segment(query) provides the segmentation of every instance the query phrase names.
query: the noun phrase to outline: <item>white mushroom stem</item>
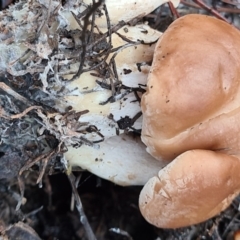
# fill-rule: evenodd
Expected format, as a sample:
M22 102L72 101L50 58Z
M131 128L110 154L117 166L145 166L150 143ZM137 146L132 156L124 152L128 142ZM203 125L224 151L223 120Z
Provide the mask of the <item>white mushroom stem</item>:
M79 166L101 177L109 180L121 185L143 185L149 177L156 173L158 169L163 167L165 163L158 162L145 151L145 147L138 138L134 139L126 135L122 135L124 131L120 129L120 136L116 135L118 127L115 122L126 116L133 118L137 113L141 111L139 102L137 102L133 93L121 92L122 95L127 94L124 98L120 95L118 100L112 103L108 103L104 105L99 104L105 102L111 95L111 91L101 88L96 82L96 77L91 76L91 72L83 74L76 80L69 85L69 90L78 89L73 91L71 96L65 96L64 99L69 104L77 111L88 109L89 113L81 117L81 121L87 121L97 127L104 136L104 141L100 143L98 149L88 146L82 146L76 149L70 148L65 155L70 164L74 166ZM141 44L137 46L130 46L120 51L115 60L119 79L123 85L130 87L139 87L140 84L146 84L149 67L144 65L139 72L137 63L148 62L152 60L153 53L155 45L145 45ZM167 1L165 0L161 1L157 0L147 2L143 4L138 1L122 1L106 0L106 4L112 25L117 24L120 20L128 21L138 16L143 16L149 13ZM143 41L146 43L154 42L162 34L150 28L148 25L142 24L137 26L121 28L118 32L132 41ZM112 40L113 48L125 45L127 43L116 34L112 34ZM100 27L103 32L107 32L106 25L106 17L104 16L96 19L95 23ZM142 117L132 126L140 130L142 122ZM88 140L97 140L98 136L95 134L87 134ZM77 27L75 19L71 20L76 24L71 24L71 28ZM180 1L176 0L173 3L176 7ZM93 2L86 0L84 2L88 4ZM125 75L124 70L130 71ZM108 117L113 115L113 120Z
M169 2L173 2L174 8L178 6L181 0L155 0L147 1L143 2L139 0L123 0L119 1L113 0L105 0L104 4L105 3L109 17L111 25L115 25L121 21L127 22L137 17L143 17L150 13L165 3ZM66 11L61 12L61 16L65 16L66 18L65 22L72 22L68 26L69 29L76 29L80 27L75 20L70 12L66 8ZM100 28L106 28L106 16L103 14L99 16L96 15L95 24ZM86 9L83 5L81 8L75 9L70 9L77 15L80 10L81 12ZM82 0L88 6L92 4L92 0Z
M169 2L168 0L155 0L147 1L143 2L138 0L123 0L119 1L113 0L106 0L105 3L107 7L110 20L112 25L116 24L120 21L122 20L127 22L138 16L141 17L145 16L153 11L158 7L163 4ZM96 22L99 27L104 27L106 23L106 19L105 16L100 16L102 17L97 18ZM171 0L171 1L175 7L177 7L180 1L178 0ZM92 4L92 0L84 0L84 2L88 4Z
M128 90L124 90L115 98L119 98L115 102L104 104L100 104L107 101L113 91L100 87L97 83L98 78L91 75L92 71L90 72L84 73L76 80L71 83L67 86L71 93L63 98L62 102L66 102L73 107L74 110L78 111L89 110L89 113L81 117L81 121L87 121L98 127L106 138L116 135L116 126L115 122L126 116L133 118L137 113L141 111L140 105L133 93ZM148 76L149 66L145 66L141 67L141 71L138 70L137 63L148 62L152 60L155 44L149 45L144 45L140 44L140 45L125 48L119 53L115 59L119 78L123 85L130 87L139 87L140 84L146 84L147 74ZM124 30L126 31L125 35L123 30L117 31L133 41L137 39L146 42L153 42L157 40L161 34L160 32L153 30L147 25L139 25L132 27L128 27ZM114 49L127 43L115 34L112 34L112 42ZM138 122L136 127L141 129L141 123ZM109 119L110 113L113 117L114 121ZM130 74L125 74L124 70L130 71ZM105 79L108 84L110 80Z
M70 148L65 155L71 166L79 166L101 177L109 180L121 185L142 185L146 183L147 179L157 172L157 169L162 168L165 164L157 161L146 152L145 148L138 136L134 139L130 136L124 135L116 136L118 130L122 135L124 131L118 128L117 121L127 116L132 119L137 113L141 112L140 104L137 100L133 92L122 91L122 95L126 94L125 98L120 96L115 102L102 105L100 103L105 102L112 94L111 90L101 88L96 82L97 78L92 76L90 71L81 75L80 78L71 83L68 87L70 91L75 89L69 96L65 96L63 100L73 107L74 110L81 111L88 109L89 113L82 116L80 120L84 122L88 122L97 127L104 137L104 141L99 144L99 150L90 146L82 146L76 149ZM140 44L136 46L131 46L120 51L115 60L119 77L123 85L130 87L139 87L140 84L146 84L149 66L142 66L140 72L136 63L147 62L152 60L155 44L149 45ZM152 29L147 25L143 24L132 27L126 27L118 32L133 41L141 40L147 43L154 42L162 33ZM112 42L114 49L127 43L116 34L112 34ZM89 141L99 140L99 136L94 133L85 135ZM134 123L133 127L137 129L141 129L142 121L141 117ZM124 73L124 69L130 71L129 75ZM95 159L101 159L101 161L95 161ZM109 118L110 114L114 119Z
M99 148L94 148L91 146L84 145L79 148L70 147L65 155L66 159L68 159L72 165L79 165L83 168L91 172L96 175L101 176L106 179L113 182L123 186L130 185L142 185L146 183L151 177L157 174L158 170L164 167L166 162L157 161L150 155L145 151L145 146L141 141L139 137L133 137L132 135L120 134L122 135L112 137L107 139L103 142L99 144Z

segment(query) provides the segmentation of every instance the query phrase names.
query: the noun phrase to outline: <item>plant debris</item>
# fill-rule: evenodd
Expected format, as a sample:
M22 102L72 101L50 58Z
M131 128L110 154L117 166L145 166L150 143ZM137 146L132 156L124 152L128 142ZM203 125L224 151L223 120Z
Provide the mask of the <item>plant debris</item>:
M112 26L104 0L94 1L92 5L85 4L81 1L40 0L36 1L21 0L11 5L7 9L0 12L0 132L1 139L0 150L0 240L17 239L115 239L232 239L234 234L240 227L239 198L235 199L231 206L219 216L204 223L184 229L172 230L157 229L145 222L137 208L140 187L122 188L76 168L75 177L63 156L70 146L76 148L85 145L97 148L99 143L105 140L105 135L95 125L82 119L90 110L77 111L64 100L64 96L74 95L76 89L70 89L69 85L82 74L93 70L98 88L110 90L111 94L101 103L102 105L124 99L130 94L134 94L134 101L140 102L139 95L145 91L144 86L130 87L123 84L119 79L115 59L122 50L131 46L137 47L142 44L150 45L155 42L134 41L116 32L123 27L146 21L155 29L165 30L177 14L181 15L195 12L220 14L225 20L230 21L238 27L239 19L239 3L235 1L204 1L207 8L190 1L183 1L175 15L172 14L167 4L163 5L147 16L135 18L127 22L122 21ZM142 115L138 111L133 117L125 116L118 120L109 114L108 119L117 131L132 132L139 135L142 130L134 128L134 123ZM94 23L98 15L105 15L107 26L105 33ZM116 48L112 45L112 33L116 33L126 43ZM137 63L139 73L144 66L151 63ZM83 94L88 94L99 89L85 89ZM76 202L76 208L69 209L74 198ZM131 74L132 69L124 69L124 75ZM90 137L94 134L95 138Z

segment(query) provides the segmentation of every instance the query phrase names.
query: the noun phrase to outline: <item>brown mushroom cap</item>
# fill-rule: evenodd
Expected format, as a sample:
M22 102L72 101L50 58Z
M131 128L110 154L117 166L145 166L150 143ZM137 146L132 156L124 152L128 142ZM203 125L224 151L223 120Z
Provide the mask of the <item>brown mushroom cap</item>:
M227 207L239 192L240 188L239 178L240 166L240 162L238 158L221 153L217 153L209 150L191 150L182 154L169 164L165 168L159 172L158 176L150 179L141 192L139 200L140 209L144 217L151 223L156 226L164 228L176 228L198 223L214 216Z
M157 44L152 67L149 75L147 90L142 99L143 120L142 139L147 147L147 151L157 159L172 161L167 167L160 171L158 176L151 179L144 187L140 196L139 203L142 214L149 222L159 227L174 228L185 226L201 222L215 215L226 208L234 197L240 192L240 135L240 32L236 29L223 21L207 16L192 14L180 18L173 23L162 36Z
M236 131L235 121L231 131L228 127L222 127L222 120L218 121L218 117L223 118L222 114L231 114L231 112L239 108L240 98L240 32L236 29L223 21L207 16L192 14L180 18L173 23L162 36L156 46L152 68L149 75L147 91L142 98L143 121L142 138L143 142L147 145L147 149L150 154L159 159L164 159L171 160L180 154L190 149L198 148L215 150L221 148L228 147L239 149L240 145L238 139L234 147L232 137L224 138L224 144L218 140L220 135L229 134L229 129L232 133ZM209 124L216 125L210 121L217 121L219 125L209 133ZM204 134L201 134L202 129L207 129Z

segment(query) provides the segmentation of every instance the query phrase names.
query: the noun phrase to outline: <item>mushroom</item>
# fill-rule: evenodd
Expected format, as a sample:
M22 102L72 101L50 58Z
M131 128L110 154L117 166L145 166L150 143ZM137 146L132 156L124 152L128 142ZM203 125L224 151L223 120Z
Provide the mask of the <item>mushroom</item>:
M120 21L122 20L127 22L133 19L133 15L135 17L141 17L145 16L156 9L156 8L165 3L170 2L174 5L173 6L177 7L180 1L178 0L153 0L144 2L144 4L143 5L141 1L131 0L124 0L120 1L112 0L106 0L105 2L107 6L108 10L109 17L112 25L116 24ZM105 16L99 16L99 18L95 20L97 21L96 22L99 27L105 27L106 25L106 21ZM84 0L84 3L88 4L92 4L92 0Z
M141 112L140 103L136 99L134 92L122 92L124 98L120 97L114 102L110 102L106 104L100 104L109 98L112 94L111 90L102 88L96 82L97 78L91 75L92 71L83 74L77 79L67 86L70 92L70 94L63 97L60 105L65 102L78 112L88 109L88 113L80 117L81 122L89 122L98 129L104 137L104 141L101 142L94 147L85 145L78 148L69 146L65 156L71 166L78 166L95 174L102 178L109 180L119 185L144 185L149 178L157 174L158 170L167 164L155 160L150 154L145 151L145 146L141 141L139 136L134 136L126 132L127 128L119 127L119 121L124 121L125 118L130 120L139 113ZM115 59L118 73L119 79L124 86L137 88L141 84L146 84L149 69L148 65L141 67L141 71L139 71L136 63L147 62L151 62L154 50L154 44L148 45L141 44L137 46L131 46L120 51ZM141 24L133 27L129 26L124 29L120 29L118 33L133 41L140 40L146 42L155 42L161 35L161 33L152 29L146 24ZM112 37L113 48L117 48L126 44L124 40L114 33ZM95 141L99 141L99 136L94 133L84 134L87 139ZM136 122L131 126L136 129L141 129L142 121L142 117L139 117ZM124 69L130 72L124 75Z
M48 116L37 108L37 114L42 120L42 128L38 129L40 134L45 128L68 147L68 152L64 156L72 166L76 165L121 185L137 185L146 183L140 195L139 202L141 212L149 222L159 227L174 228L185 226L203 221L217 214L226 208L240 191L238 173L240 169L239 152L240 144L238 134L240 129L239 114L240 40L240 33L230 25L211 17L196 15L188 15L175 21L163 35L144 24L133 26L118 30L118 34L112 34L112 45L116 48L123 44L119 36L126 36L131 40L139 39L145 42L152 42L161 36L156 48L152 69L149 75L147 91L142 98L143 118L139 118L134 124L135 129L142 127L142 141L147 145L147 153L142 142L126 133L126 129L118 129L117 122L127 116L133 118L140 110L139 102L134 101L133 92L127 92L127 98L117 99L114 103L100 104L111 96L111 91L98 86L91 73L83 73L80 78L63 86L59 86L58 75L55 66L61 66L54 60L52 48L56 45L60 48L70 40L66 38L60 43L56 41L52 42L58 29L77 30L79 25L72 15L71 11L80 17L87 7L84 3L79 7L59 8L59 1L36 0L38 9L43 5L50 10L45 14L48 19L53 13L52 24L36 24L36 19L43 22L45 10L40 15L33 11L30 1L22 0L17 7L11 6L5 12L1 12L0 17L5 27L0 37L1 53L0 70L16 76L23 75L36 69L36 65L43 59L47 64L40 70L39 79L42 83L44 92L49 94L56 101L54 107L60 111L49 116L57 121L49 121ZM116 67L122 85L132 88L145 83L148 70L146 66L139 71L135 63L151 61L154 46L140 45L122 49L116 59ZM167 1L153 1L137 11L131 11L131 17L124 9L134 7L135 1L118 2L121 6L121 18L116 17L120 11L114 0L107 0L106 4L113 24L121 20L126 21L139 15L146 14ZM66 106L71 106L73 111L87 113L82 115L80 121L94 125L96 131L80 133L73 128L79 124L66 124L61 118ZM69 68L70 72L76 72L79 65L73 61L56 56ZM102 25L102 18L96 18L95 24L99 24L100 32L107 32L106 25ZM75 141L84 135L86 144L76 149ZM39 38L32 43L32 34L38 32ZM61 87L66 87L63 95L56 95ZM87 144L99 141L98 136L104 136L103 141L98 144ZM38 61L32 61L28 57L37 57ZM173 0L176 7L180 0ZM124 69L132 73L124 75ZM57 78L48 79L49 74ZM109 83L110 79L103 79Z
M142 135L142 141L146 144L148 152L160 161L171 162L154 177L150 179L144 187L140 195L139 204L141 212L148 222L158 227L165 228L178 228L198 223L208 219L223 211L240 192L240 139L239 135L240 131L240 32L232 26L220 20L207 16L193 14L184 16L173 22L161 37L156 46L152 67L148 79L147 90L142 99L143 122Z
M104 136L104 141L100 143L95 147L84 145L78 148L68 146L68 150L64 156L69 162L70 166L79 166L103 178L122 186L133 185L144 185L149 178L157 174L158 170L166 165L166 162L159 162L146 152L144 146L139 137L126 134L126 129L120 129L117 123L126 117L133 118L141 111L140 105L133 92L129 92L124 98L119 98L117 101L103 105L100 103L105 101L111 96L112 92L107 89L100 88L96 81L96 77L92 76L92 71L83 74L77 79L67 86L70 94L63 97L62 101L58 106L65 102L78 112L86 109L90 112L82 116L80 120L84 122L88 122L97 127ZM142 85L146 84L149 70L149 66L143 65L140 71L136 63L151 62L153 55L155 44L140 44L136 46L131 46L121 49L115 59L119 79L124 86L136 88ZM166 2L166 0L148 2L145 6L141 5L137 8L138 2L135 1L119 2L107 0L106 3L112 24L116 24L122 20L127 21L139 15L144 15L150 12L160 5ZM146 24L138 24L134 26L127 26L112 34L112 44L114 49L125 45L126 41L121 36L129 39L134 42L140 42L149 43L154 42L162 35L159 31L152 29ZM107 32L105 18L101 17L94 21L100 27L103 32ZM143 122L141 117L134 123L133 127L140 130ZM88 134L87 138L90 140L96 140L94 134ZM177 6L179 0L173 0L173 4ZM127 13L126 9L134 9ZM78 25L70 24L71 28ZM129 72L124 74L124 70ZM73 23L76 20L72 19ZM114 118L109 118L110 115ZM88 1L83 2L88 3Z
M84 73L76 80L66 85L66 95L58 96L58 84L50 87L47 76L49 72L58 80L52 48L57 44L60 49L70 39L63 39L62 43L49 41L54 39L58 29L76 30L79 26L71 12L80 17L87 8L87 0L79 7L60 8L59 1L37 0L37 6L43 5L49 10L44 16L44 11L36 15L31 6L31 1L22 0L19 4L20 10L12 5L0 16L5 28L0 37L1 52L0 71L7 72L15 76L24 75L43 59L48 62L39 76L43 86L43 91L54 95L52 99L56 100L55 107L60 113L56 119L59 124L57 133L69 133L69 135L58 135L68 148L68 152L64 156L72 166L77 165L113 182L123 185L131 185L146 184L140 194L139 203L142 214L151 223L159 227L174 228L185 226L203 221L217 214L226 208L240 191L240 186L238 173L240 169L239 152L240 144L238 135L240 128L239 92L240 64L240 33L230 25L211 17L196 15L188 15L175 21L163 35L158 42L151 71L149 75L147 91L142 98L143 122L141 117L135 123L134 127L138 128L142 126L142 141L147 145L147 153L142 143L128 134L122 128L117 135L117 121L127 116L133 118L141 108L133 99L133 92L128 92L128 98L103 105L99 104L111 95L111 91L97 86L95 79L90 73ZM146 82L149 67L144 67L141 73L136 66L137 62L151 61L154 46L140 45L123 49L115 60L121 83L128 87L135 87ZM94 133L83 132L87 142L98 142L98 130L104 137L104 141L98 144L84 145L78 148L68 140L78 139L80 132L75 132L64 122L61 130L61 110L70 105L77 112L90 111L79 119L97 127ZM108 0L106 3L112 24L147 14L167 0L151 1L129 12L125 9L133 9L138 1L114 1ZM112 45L116 48L123 44L119 36L127 36L130 40L139 39L149 43L155 40L162 34L151 29L144 24L124 28L112 35ZM37 113L43 122L40 132L45 129L52 130L46 115L38 108ZM63 60L58 56L70 69L75 73L79 66L69 59ZM103 33L107 31L102 18L96 17L95 23ZM40 15L41 23L45 16L49 20L53 12L52 24L35 24ZM38 32L38 41L30 41L32 34ZM38 61L31 61L28 56L35 57L36 54ZM123 74L124 70L131 70L131 74ZM176 7L180 0L172 0ZM163 166L167 166L158 172Z

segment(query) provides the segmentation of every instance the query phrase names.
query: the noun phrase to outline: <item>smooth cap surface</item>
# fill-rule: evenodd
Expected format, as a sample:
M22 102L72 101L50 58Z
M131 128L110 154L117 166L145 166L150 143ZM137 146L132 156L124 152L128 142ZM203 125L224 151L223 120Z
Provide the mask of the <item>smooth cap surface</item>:
M225 130L228 135L229 129L223 127L223 121L219 122L215 130L209 135L206 130L204 135L198 136L202 129L208 128L209 121L214 121L223 114L231 114L231 112L239 108L240 98L240 32L232 26L220 20L207 16L192 14L178 19L167 29L158 42L155 51L152 67L148 79L147 92L143 95L142 102L143 119L142 140L146 144L148 152L156 158L161 159L172 160L180 154L187 150L196 148L209 149L217 149L227 147L220 140L217 144L215 138L212 142L211 136L222 134ZM238 137L233 135L234 130L230 130L233 138ZM238 145L235 149L239 149Z
M142 102L143 119L142 140L146 144L148 152L157 159L171 161L157 176L150 179L141 192L139 203L142 214L150 223L163 228L176 228L198 223L211 218L226 208L240 191L240 120L240 34L238 30L223 21L207 16L192 14L180 18L173 23L162 36L158 42L156 47L151 71L148 80L147 92L143 95Z

